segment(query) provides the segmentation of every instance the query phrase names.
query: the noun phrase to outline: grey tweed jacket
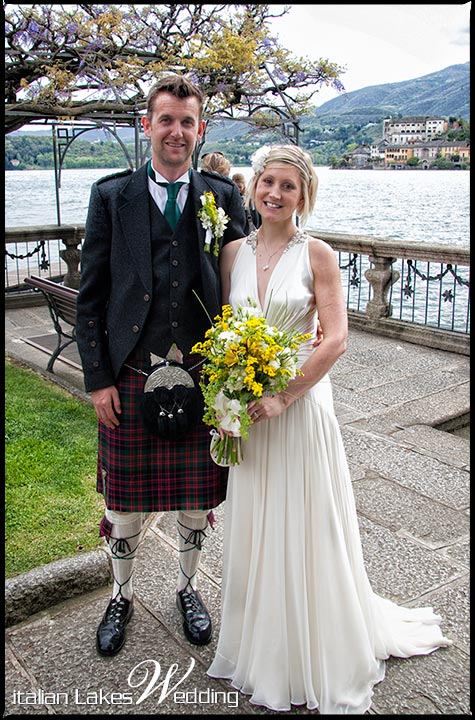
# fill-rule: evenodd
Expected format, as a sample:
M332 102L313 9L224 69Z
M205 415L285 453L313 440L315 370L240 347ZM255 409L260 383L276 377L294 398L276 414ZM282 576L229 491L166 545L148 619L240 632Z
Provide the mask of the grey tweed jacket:
M146 165L134 172L128 171L104 178L94 183L92 187L81 259L81 278L77 306L77 341L83 367L85 386L87 392L113 385L123 364L138 343L152 305L153 281L151 230L148 183ZM220 175L192 170L187 205L191 202L196 210L190 216L195 219L180 229L181 236L186 233L188 242L197 242L204 303L211 319L220 312L221 305L218 258L211 252L204 252L205 231L197 215L201 205L200 196L207 191L213 191L218 207L222 207L230 218L219 247L246 234L246 218L238 188L231 180Z

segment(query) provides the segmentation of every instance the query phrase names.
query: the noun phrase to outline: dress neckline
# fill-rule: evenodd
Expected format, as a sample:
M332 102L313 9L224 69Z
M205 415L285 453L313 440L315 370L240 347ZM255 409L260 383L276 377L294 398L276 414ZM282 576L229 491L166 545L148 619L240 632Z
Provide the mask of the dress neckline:
M282 253L282 255L286 253L292 247L297 244L300 244L304 242L305 235L305 231L301 229L297 229L294 235L290 238L285 247ZM246 243L250 246L252 250L254 255L256 254L258 236L257 238L258 230L256 229L249 234L246 239Z
M257 300L260 308L264 312L267 304L267 298L269 290L273 285L275 273L280 264L285 253L296 245L305 243L306 234L304 230L298 229L295 233L289 240L281 255L278 259L276 265L268 275L264 293L262 301L259 292L257 262L254 262L255 291ZM251 232L245 239L245 244L250 247L254 256L256 256L257 244L257 229Z

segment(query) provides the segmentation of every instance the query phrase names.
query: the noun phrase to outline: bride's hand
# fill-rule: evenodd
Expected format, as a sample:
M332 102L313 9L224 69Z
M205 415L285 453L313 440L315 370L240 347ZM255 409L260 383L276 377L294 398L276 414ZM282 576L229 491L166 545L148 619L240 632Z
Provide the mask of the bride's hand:
M275 417L281 414L286 409L287 405L281 393L271 397L265 396L256 401L249 403L247 410L254 424L255 423Z

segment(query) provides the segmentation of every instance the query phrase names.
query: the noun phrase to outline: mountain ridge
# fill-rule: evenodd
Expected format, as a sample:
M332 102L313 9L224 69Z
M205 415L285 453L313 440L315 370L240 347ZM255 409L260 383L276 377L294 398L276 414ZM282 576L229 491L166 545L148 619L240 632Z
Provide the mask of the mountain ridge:
M402 116L423 115L430 115L446 117L453 116L470 119L470 62L454 65L438 71L406 81L370 86L343 94L316 107L312 114L320 118L330 115L339 116L360 111L365 108L378 108L389 113L397 113Z

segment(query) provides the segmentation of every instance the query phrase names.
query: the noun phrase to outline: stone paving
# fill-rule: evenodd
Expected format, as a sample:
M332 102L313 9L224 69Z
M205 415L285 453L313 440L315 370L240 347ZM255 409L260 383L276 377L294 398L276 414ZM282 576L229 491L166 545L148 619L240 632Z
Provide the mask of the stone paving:
M454 434L436 428L469 415L469 358L350 329L348 350L331 371L335 404L352 475L364 555L369 578L376 592L406 606L431 605L443 618L442 629L455 643L428 656L405 659L391 658L386 664L386 679L376 686L370 715L471 715L469 683L469 438L463 429ZM122 652L114 658L101 658L95 651L95 630L108 601L110 574L105 548L55 563L6 581L6 679L5 716L51 715L276 714L251 704L225 682L209 678L205 673L214 652L219 622L224 505L216 510L216 526L204 547L199 586L216 626L213 641L208 647L190 646L183 636L174 593L178 561L174 513L157 513L150 518L136 566L136 608ZM45 307L10 310L6 313L6 353L45 374L47 355L21 339L52 330ZM55 366L54 380L87 400L80 371L59 360ZM312 714L304 708L296 708L289 714Z

